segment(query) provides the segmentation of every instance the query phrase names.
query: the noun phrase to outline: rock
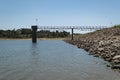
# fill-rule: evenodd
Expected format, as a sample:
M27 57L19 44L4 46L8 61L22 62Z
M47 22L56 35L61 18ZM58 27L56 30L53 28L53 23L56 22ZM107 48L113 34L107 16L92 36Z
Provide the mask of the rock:
M112 63L116 64L120 63L120 60L116 59L111 61L113 62Z
M119 47L120 45L120 43L115 43L111 45L114 47Z
M116 55L115 52L111 52L111 56L114 57Z
M116 65L112 65L111 68L114 69L120 69L120 64Z
M104 59L109 62L111 61L111 60L110 56L109 58Z
M108 67L112 67L111 66L107 64L106 66Z
M98 48L98 51L103 51L105 49L103 48Z
M105 43L102 41L101 41L99 42L99 46L101 46Z
M99 55L98 54L94 54L94 57L99 57Z
M117 55L113 57L113 60L120 58L120 55Z

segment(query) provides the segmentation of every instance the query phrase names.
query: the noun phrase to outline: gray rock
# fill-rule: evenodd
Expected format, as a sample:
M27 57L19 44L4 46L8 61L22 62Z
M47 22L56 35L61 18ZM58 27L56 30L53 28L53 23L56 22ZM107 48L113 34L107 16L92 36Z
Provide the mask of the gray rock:
M105 49L103 48L98 48L98 51L103 51Z
M117 55L113 57L113 60L118 59L120 59L120 55Z
M111 66L112 69L120 69L120 64L116 65Z

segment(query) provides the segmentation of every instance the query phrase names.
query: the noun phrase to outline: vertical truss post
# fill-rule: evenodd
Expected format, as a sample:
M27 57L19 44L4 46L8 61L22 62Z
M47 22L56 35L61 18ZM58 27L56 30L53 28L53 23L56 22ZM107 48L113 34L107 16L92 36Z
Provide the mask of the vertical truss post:
M73 31L73 27L72 29L72 36L71 40L73 40L73 33L74 35Z

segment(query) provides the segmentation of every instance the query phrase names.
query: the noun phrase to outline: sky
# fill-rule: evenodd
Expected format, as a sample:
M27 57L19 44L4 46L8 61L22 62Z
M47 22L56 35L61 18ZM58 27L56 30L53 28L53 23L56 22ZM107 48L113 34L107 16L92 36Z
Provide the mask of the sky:
M115 25L120 24L120 0L0 0L0 29L12 29L27 28L31 28L31 25L45 26L73 26L71 25L78 26L101 26L99 25L106 26L111 26ZM36 24L36 20L37 18L37 22Z

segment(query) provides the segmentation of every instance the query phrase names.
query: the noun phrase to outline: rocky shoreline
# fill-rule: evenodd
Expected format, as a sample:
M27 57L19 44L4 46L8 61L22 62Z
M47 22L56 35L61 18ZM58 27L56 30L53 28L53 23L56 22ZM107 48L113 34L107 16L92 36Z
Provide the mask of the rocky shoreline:
M92 55L96 57L100 57L104 59L104 60L109 62L112 64L110 65L106 65L114 69L120 69L120 28L118 27L111 27L113 28L109 28L101 30L100 30L90 33L82 35L78 36L80 37L75 37L74 40L67 40L65 41L71 44L75 45L79 48L83 48L84 49L90 53L90 55Z

